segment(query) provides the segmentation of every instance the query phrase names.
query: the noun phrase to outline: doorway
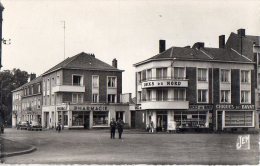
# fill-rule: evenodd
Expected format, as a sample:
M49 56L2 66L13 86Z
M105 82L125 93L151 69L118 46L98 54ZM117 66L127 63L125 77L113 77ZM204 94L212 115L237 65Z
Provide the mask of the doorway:
M217 114L217 131L221 131L222 129L222 111L218 111Z
M47 129L49 126L49 122L48 124L49 120L49 112L44 112L45 121L44 125Z
M167 112L160 112L162 113L157 113L156 122L157 120L156 126L156 130L159 131L167 131L167 126L168 122L167 117Z
M124 120L124 116L123 118L124 112L122 111L117 111L116 114L116 121L120 120L118 119Z
M135 111L131 111L131 128L135 128L136 127L135 124Z

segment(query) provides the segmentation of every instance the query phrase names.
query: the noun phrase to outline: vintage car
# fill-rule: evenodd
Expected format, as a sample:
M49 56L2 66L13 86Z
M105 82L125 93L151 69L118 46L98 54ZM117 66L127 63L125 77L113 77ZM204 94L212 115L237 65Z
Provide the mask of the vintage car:
M29 127L30 126L28 121L22 121L24 122L19 122L17 125L17 129L19 129L23 130L23 129L27 130Z

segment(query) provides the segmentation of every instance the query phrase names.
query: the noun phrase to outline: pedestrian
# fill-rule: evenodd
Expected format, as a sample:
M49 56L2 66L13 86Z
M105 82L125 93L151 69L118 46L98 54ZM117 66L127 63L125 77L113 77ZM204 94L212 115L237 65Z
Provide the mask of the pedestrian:
M2 124L1 127L1 132L3 135L4 131L4 124Z
M58 127L58 131L60 134L61 128L61 126L59 122Z
M153 121L151 121L150 126L150 132L153 133L154 131L154 126Z
M124 124L124 122L119 118L118 122L117 123L117 127L119 135L119 139L123 138L122 137L123 130Z
M113 117L110 123L110 129L111 139L114 139L115 137L116 123Z

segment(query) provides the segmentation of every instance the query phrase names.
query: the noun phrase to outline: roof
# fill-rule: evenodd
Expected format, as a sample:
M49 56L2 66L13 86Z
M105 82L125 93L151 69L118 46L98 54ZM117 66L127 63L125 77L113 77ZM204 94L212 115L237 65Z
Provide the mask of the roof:
M36 78L31 81L26 83L12 91L13 92L15 92L21 90L25 87L29 86L33 84L38 83L42 81L42 76L40 76Z
M137 66L150 61L159 60L175 59L178 60L207 61L229 62L244 63L251 63L252 61L246 57L241 55L237 52L231 49L211 48L205 47L198 49L199 48L179 47L171 47L163 52L141 62L134 64L134 66Z
M116 71L121 72L124 70L120 70L100 60L96 58L94 54L88 54L83 52L71 57L70 57L61 62L45 72L45 73L42 74L45 75L60 69L73 69L92 70L97 70L112 71Z

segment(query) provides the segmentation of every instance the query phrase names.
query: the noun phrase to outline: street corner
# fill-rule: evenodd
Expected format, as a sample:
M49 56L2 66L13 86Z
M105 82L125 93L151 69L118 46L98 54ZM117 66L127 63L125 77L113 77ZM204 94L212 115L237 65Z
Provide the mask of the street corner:
M0 157L1 159L7 157L15 156L17 155L21 155L33 152L37 149L35 146L25 144L17 142L18 141L14 141L7 139L5 139L0 137Z

